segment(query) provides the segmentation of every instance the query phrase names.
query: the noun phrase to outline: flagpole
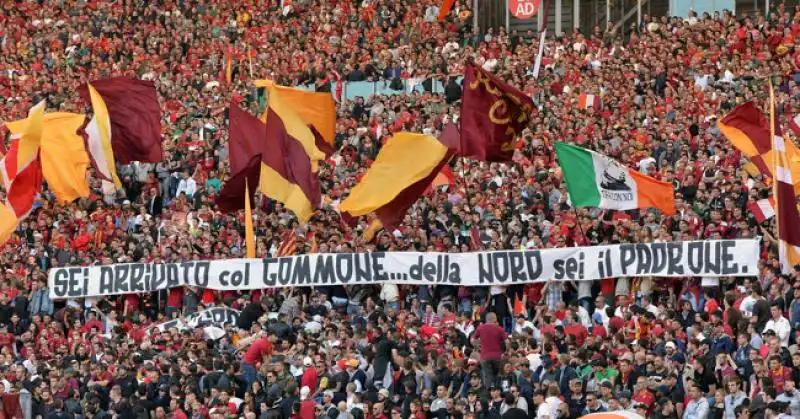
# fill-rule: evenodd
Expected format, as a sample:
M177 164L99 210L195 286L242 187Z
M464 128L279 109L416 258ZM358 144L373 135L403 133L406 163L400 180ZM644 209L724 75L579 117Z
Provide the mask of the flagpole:
M465 197L467 200L467 204L470 205L470 211L472 211L471 204L471 194L469 188L471 183L467 180L465 168L467 160L465 156L460 158L461 164L461 168L460 173L461 177L464 182L465 192Z
M778 246L778 259L780 264L780 246L779 213L780 204L778 200L778 180L777 176L778 160L778 153L776 152L775 141L775 114L774 91L771 77L768 75L769 97L769 116L770 128L772 155L771 169L772 173L772 182L773 195L775 202L775 213L773 227Z
M253 78L253 70L252 57L250 51L249 42L246 47L247 49L247 54L249 65L249 70L251 81Z
M576 217L576 223L579 228L579 230L583 236L587 243L588 246L589 241L588 237L584 231L581 224L579 215L577 211L577 208L573 206L573 210Z

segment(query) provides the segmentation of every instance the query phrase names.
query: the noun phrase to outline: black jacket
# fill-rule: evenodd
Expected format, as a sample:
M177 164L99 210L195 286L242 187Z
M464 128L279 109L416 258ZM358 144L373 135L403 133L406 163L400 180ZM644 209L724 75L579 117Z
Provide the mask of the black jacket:
M239 329L250 330L252 326L264 313L264 311L260 303L249 303L241 313L237 321L237 326Z

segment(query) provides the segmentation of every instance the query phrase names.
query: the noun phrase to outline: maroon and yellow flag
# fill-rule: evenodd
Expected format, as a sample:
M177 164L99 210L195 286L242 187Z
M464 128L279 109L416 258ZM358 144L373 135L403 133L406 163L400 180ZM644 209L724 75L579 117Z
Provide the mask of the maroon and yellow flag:
M233 103L230 108L229 157L233 176L224 186L217 200L218 206L224 211L232 211L244 208L246 190L245 185L258 184L262 194L282 203L289 209L303 222L307 222L321 202L321 195L319 181L316 171L317 162L325 156L315 147L313 133L281 98L279 94L271 95L268 110L268 123L265 124Z
M800 266L800 210L798 210L794 187L798 179L793 178L792 163L788 151L792 142L785 138L775 115L775 100L772 82L769 86L770 100L770 116L772 143L772 172L774 176L773 192L776 204L776 218L778 229L777 236L781 269L784 274L789 274L796 266Z
M296 233L292 230L284 232L281 236L281 241L276 252L275 257L281 257L292 256L296 254L297 248L297 238Z
M279 85L270 80L256 80L253 84L257 87L265 87L272 97L274 91L282 98L310 128L315 135L315 143L318 149L328 156L335 152L336 105L331 94L324 92L312 92ZM267 111L261 117L262 121L267 122Z
M762 175L770 178L774 178L772 168L774 160L772 138L769 120L753 102L748 102L737 107L721 119L717 124L720 130L737 149L749 159ZM800 156L800 150L790 141L786 141L786 154L791 161ZM793 176L796 193L800 193L800 164L790 169ZM752 174L753 170L746 167L747 172Z
M161 129L161 108L158 101L157 91L153 82L123 76L93 81L90 83L102 99L105 105L111 127L111 143L114 157L121 164L128 164L134 161L156 163L162 160ZM78 89L78 93L85 102L94 104L98 101L93 102L87 85L83 85Z
M349 195L340 205L340 211L351 216L360 216L374 213L382 226L390 230L400 225L407 211L430 185L453 154L451 150L431 135L401 132L389 139L381 149L376 159L360 182L351 190Z
M459 121L461 142L460 155L488 162L506 162L512 159L515 146L515 139L529 123L534 106L532 99L524 93L477 66L470 64L466 67L464 79L464 90Z

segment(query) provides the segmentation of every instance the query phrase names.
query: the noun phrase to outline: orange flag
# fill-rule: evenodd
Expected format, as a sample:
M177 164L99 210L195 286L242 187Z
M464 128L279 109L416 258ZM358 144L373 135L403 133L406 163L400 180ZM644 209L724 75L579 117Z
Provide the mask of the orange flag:
M455 0L443 0L442 4L440 7L440 9L438 17L438 21L443 21L451 11L453 6L455 2Z

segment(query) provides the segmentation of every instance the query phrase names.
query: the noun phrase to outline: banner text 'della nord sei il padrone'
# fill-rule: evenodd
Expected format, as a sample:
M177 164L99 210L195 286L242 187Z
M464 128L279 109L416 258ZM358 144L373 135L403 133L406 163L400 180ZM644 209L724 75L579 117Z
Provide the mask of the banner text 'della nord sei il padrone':
M595 280L619 276L636 277L749 276L757 274L759 240L718 240L597 246L534 250L493 251L465 253L390 252L303 255L281 258L255 259L236 259L149 264L138 263L50 269L48 280L51 297L56 299L150 292L181 286L190 286L220 290L247 290L274 287L370 284L386 282L401 284L443 284L473 286L567 280Z

